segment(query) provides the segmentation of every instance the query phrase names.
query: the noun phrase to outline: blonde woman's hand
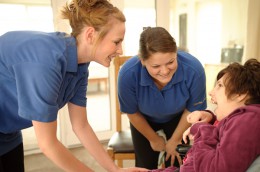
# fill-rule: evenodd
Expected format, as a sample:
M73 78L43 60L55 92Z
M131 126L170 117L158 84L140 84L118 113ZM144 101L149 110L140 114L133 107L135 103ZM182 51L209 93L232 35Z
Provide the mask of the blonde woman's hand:
M150 170L143 168L135 167L132 167L128 168L122 168L117 172L145 172L150 171Z

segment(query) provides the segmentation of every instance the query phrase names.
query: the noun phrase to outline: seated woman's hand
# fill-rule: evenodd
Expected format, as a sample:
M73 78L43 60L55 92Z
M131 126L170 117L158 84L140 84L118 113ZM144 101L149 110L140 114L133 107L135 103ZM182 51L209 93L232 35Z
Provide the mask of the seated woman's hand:
M190 135L190 128L192 127L189 127L183 134L183 140L186 145L188 142L187 138L189 138L190 141L194 139L194 137L191 133Z
M212 116L211 113L210 113L206 111L195 111L191 113L187 116L187 121L192 124L199 122L207 122L207 123L211 121L212 120Z

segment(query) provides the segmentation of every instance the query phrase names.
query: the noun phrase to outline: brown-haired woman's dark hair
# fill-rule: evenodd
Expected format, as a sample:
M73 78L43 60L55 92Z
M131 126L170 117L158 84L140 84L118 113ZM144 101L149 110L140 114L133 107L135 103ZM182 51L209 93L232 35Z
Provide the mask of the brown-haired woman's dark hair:
M147 59L153 54L158 52L163 53L171 53L171 52L175 53L177 52L177 48L175 40L170 34L167 30L161 27L147 27L141 34L139 42L139 57L145 60Z
M246 61L244 65L242 65L236 62L231 64L219 72L217 76L217 81L225 75L224 83L227 97L230 98L234 95L238 94L239 95L243 94L247 94L247 97L245 103L246 105L251 104L259 104L260 102L260 62L259 62L255 59L250 59Z
M107 33L110 28L109 22L111 18L114 18L122 22L126 21L124 14L116 7L111 4L108 0L71 0L70 2L66 4L61 11L62 18L70 20L69 21L70 25L72 29L72 31L71 35L75 37L77 37L85 26L89 26L94 27L96 31L100 31L99 38L100 39L102 39Z

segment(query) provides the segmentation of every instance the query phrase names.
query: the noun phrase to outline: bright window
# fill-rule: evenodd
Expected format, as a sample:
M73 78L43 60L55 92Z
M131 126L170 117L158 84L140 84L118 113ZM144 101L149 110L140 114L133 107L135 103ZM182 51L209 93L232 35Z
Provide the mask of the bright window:
M155 27L156 25L156 17L155 0L134 0L128 1L130 0L125 0L124 2L125 4L124 13L126 17L126 31L124 43L125 47L124 48L124 55L136 55L138 52L140 35L143 30L143 28L148 26Z
M45 5L23 4L8 4L0 3L0 22L1 20L0 35L1 35L9 31L20 30L36 30L41 31L50 32L54 31L53 22L52 10L50 5ZM32 127L21 131L23 132L23 137L25 154L27 154L26 150L38 150L37 141Z
M1 35L8 31L17 30L36 30L50 32L54 30L53 23L53 21L52 10L50 6L35 5L19 4L0 4L0 22L1 20L0 35Z

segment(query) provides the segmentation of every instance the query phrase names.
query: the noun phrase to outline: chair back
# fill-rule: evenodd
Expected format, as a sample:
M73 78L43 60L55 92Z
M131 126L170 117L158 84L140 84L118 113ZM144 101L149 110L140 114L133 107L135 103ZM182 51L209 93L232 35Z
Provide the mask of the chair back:
M115 75L115 84L116 88L115 92L116 106L116 131L121 131L122 129L122 114L120 110L120 107L118 97L117 85L118 81L118 74L121 67L125 62L126 61L130 58L132 57L130 56L118 56L114 58L114 63L115 73L114 71Z
M116 103L115 101L116 109L116 132L113 134L108 143L107 152L113 161L115 161L116 160L119 167L123 167L123 160L133 160L135 159L135 155L134 148L132 140L130 128L129 130L122 130L122 113L121 113L119 104L117 87L118 79L118 74L121 67L131 56L119 56L114 58L114 69L115 87L116 85L115 93L115 97Z

